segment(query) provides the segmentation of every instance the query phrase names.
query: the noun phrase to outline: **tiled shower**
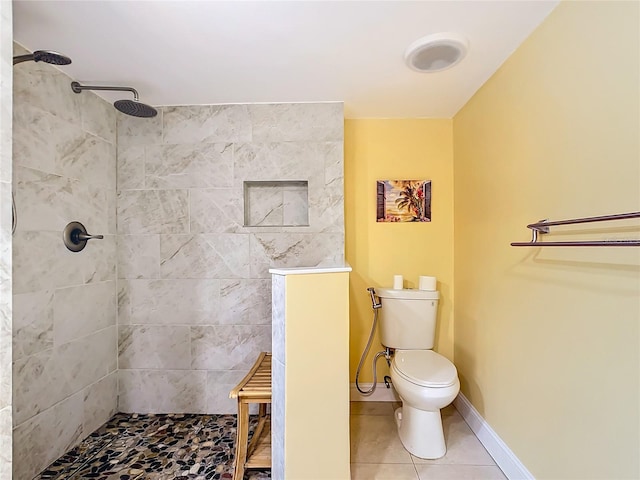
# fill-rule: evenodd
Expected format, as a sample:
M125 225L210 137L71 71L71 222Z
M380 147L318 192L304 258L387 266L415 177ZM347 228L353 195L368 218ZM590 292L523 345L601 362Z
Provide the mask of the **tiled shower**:
M260 351L271 350L271 282L268 267L342 264L344 255L343 151L343 111L340 103L160 107L158 116L150 119L129 118L92 93L73 94L69 85L72 79L56 68L31 62L14 67L13 126L13 183L18 215L17 231L13 237L13 403L14 479L31 478L117 412L156 413L235 413L235 404L227 398L229 390L244 376ZM104 240L90 240L84 251L73 254L62 245L62 229L70 221L81 221L92 234L104 234ZM25 51L16 44L14 55Z

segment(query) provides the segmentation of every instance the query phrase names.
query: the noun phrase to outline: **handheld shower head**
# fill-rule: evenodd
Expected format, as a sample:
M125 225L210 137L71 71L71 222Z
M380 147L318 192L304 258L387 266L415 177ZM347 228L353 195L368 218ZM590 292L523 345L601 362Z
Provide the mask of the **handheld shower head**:
M380 299L375 292L375 288L371 287L366 290L369 292L372 303L372 307L374 310L381 308L382 306ZM377 301L376 299L377 296Z
M95 90L118 91L128 91L134 94L134 100L117 100L114 104L115 108L121 112L128 115L143 118L148 118L155 117L158 113L156 109L138 101L138 93L134 88L130 87L104 86L86 86L74 81L71 84L72 91L79 94L84 90Z
M29 61L40 62L40 61L51 64L56 65L67 65L72 63L71 59L64 55L54 51L46 50L39 50L29 54L13 57L13 65L24 62Z

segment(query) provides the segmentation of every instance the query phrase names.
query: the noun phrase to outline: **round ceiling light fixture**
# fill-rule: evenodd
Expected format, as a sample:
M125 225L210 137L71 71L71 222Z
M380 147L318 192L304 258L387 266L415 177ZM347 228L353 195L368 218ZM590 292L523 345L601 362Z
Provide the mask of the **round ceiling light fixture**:
M452 67L460 62L466 55L468 48L468 40L464 36L453 33L437 33L419 39L412 43L407 49L405 53L405 61L410 68L418 72L429 73L439 72Z

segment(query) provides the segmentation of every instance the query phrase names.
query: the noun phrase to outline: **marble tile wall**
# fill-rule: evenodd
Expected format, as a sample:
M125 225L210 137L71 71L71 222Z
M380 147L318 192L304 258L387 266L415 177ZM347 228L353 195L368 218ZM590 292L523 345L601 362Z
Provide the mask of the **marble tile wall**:
M273 330L272 343L273 350L272 365L272 412L271 416L272 422L272 479L277 480L283 480L285 476L285 368L286 361L285 350L285 323L286 293L286 276L280 275L272 275L272 326Z
M11 216L12 162L12 54L12 2L1 1L0 6L0 479L10 479L12 474L12 286L11 277L12 273Z
M287 267L343 264L344 250L343 155L343 108L341 103L286 104L162 107L154 119L139 119L118 114L117 131L117 225L119 377L119 410L126 412L236 413L236 403L228 398L229 391L242 379L261 351L271 351L271 266ZM297 226L245 226L244 186L244 182L307 182L303 195L298 186L288 193L279 223L304 223Z
M115 217L116 195L116 117L114 108L91 92L76 94L70 88L71 79L62 70L43 63L26 62L13 69L13 184L18 215L17 229L13 237L13 478L17 480L31 478L112 416L117 407L117 347L116 228ZM62 229L71 221L80 221L92 233L105 235L104 240L92 240L82 252L72 253L62 243ZM14 55L28 53L21 46L14 44ZM11 203L3 201L2 222L11 215L3 209Z

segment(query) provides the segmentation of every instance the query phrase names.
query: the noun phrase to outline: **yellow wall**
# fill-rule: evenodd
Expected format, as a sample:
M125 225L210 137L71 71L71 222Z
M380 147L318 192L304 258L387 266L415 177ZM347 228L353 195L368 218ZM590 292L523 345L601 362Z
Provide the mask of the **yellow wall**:
M346 259L353 269L350 284L350 365L352 382L372 325L372 309L366 287L392 287L393 274L403 274L406 288L417 288L418 276L423 275L437 276L438 286L442 299L439 306L436 350L453 360L453 184L452 121L424 119L398 120L345 120L345 189ZM376 181L387 179L432 179L432 223L376 223ZM361 377L360 382L371 382L371 360L375 352L382 349L376 337ZM382 360L378 364L378 380L389 371Z
M348 294L349 272L335 273L286 275L285 315L286 320L285 427L285 478L299 480L310 479L342 480L350 478L348 355L347 357L349 301Z
M527 241L531 237L525 225L543 218L560 219L640 210L639 88L639 2L568 2L562 3L454 118L455 242L455 361L461 378L462 391L537 479L583 478L639 478L639 405L640 250L636 248L510 248L511 241ZM619 231L614 224L598 224L599 238L613 237ZM640 237L639 226L621 229L625 238Z

